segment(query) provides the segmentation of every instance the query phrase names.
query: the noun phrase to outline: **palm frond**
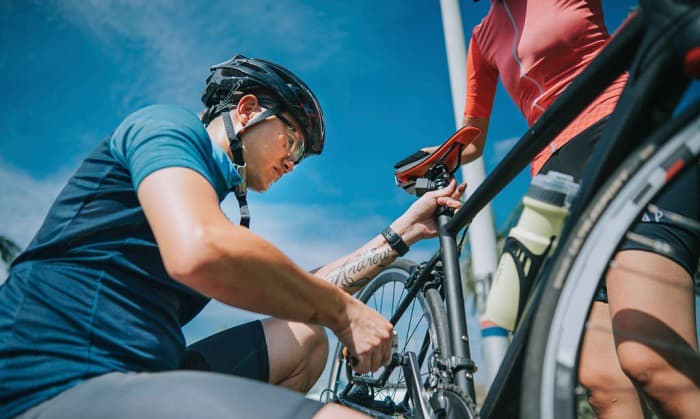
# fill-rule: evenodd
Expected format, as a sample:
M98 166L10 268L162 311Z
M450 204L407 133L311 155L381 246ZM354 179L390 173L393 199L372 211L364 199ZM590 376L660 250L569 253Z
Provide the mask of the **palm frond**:
M0 258L5 264L9 265L14 259L20 251L22 249L15 242L8 238L4 236L0 236Z

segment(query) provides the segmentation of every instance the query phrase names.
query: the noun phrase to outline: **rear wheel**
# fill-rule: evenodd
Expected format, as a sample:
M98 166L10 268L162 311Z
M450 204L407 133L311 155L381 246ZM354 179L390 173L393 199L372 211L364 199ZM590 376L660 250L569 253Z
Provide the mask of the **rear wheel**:
M427 381L431 373L431 363L433 359L449 349L449 340L444 305L437 290L431 289L423 293L419 292L395 325L398 339L398 354L413 352L418 356L420 367L419 377L422 385ZM358 298L386 318L391 318L408 291L406 284L416 266L412 261L398 259L378 275L367 285ZM414 418L414 405L408 394L407 382L402 369L398 366L390 374L385 386L378 388L363 388L355 385L343 402L349 401L353 405L359 405L380 411L385 414L398 417ZM342 354L343 346L339 343L335 350L329 384L329 388L336 399L343 398L342 394L348 385L346 374L346 361ZM378 371L364 375L375 379L382 375L385 369L381 367Z

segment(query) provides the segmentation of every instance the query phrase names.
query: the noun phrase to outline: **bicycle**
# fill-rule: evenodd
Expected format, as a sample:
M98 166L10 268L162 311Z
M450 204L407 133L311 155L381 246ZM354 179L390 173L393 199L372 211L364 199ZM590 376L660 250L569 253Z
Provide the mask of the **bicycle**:
M360 376L354 374L338 346L328 388L333 400L377 417L456 418L575 418L580 396L577 375L578 357L588 315L600 279L615 263L611 260L622 238L651 241L663 253L665 244L646 237L637 237L629 231L654 198L700 161L700 101L696 95L681 112L677 105L688 91L691 80L700 78L700 4L687 0L640 0L640 7L623 24L604 49L530 129L454 215L443 209L437 213L440 248L429 260L419 264L400 260L378 275L358 297L373 305L398 327L408 319L409 328L390 364L375 374ZM631 74L617 107L605 125L556 248L542 266L507 353L479 411L475 404L473 376L477 367L471 359L460 277L458 234L519 173L540 150L590 104L596 96L626 70ZM446 185L458 165L457 156L475 133L464 127L428 156L402 164L394 172L399 185L417 194ZM672 213L675 222L700 232L699 221ZM387 307L386 286L402 292ZM415 307L420 307L419 328L412 329ZM689 199L700 199L696 192L690 191ZM423 335L420 345L413 337Z

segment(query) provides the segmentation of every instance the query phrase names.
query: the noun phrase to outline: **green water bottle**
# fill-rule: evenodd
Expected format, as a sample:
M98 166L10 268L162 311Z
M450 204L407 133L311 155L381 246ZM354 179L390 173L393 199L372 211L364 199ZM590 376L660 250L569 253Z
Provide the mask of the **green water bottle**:
M571 176L551 171L546 174L540 174L535 176L523 200L523 210L516 226L511 229L505 241L503 250L487 301L485 315L488 320L510 331L514 329L527 301L527 297L543 261L549 252L555 247L565 219L568 214L572 199L578 190L578 185Z

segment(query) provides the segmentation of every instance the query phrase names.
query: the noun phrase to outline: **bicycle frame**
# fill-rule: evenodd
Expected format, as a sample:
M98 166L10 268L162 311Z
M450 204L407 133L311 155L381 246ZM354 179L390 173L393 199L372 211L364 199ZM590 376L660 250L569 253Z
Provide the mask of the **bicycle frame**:
M437 213L440 248L423 268L391 320L394 324L429 279L431 270L441 260L444 271L443 286L449 325L452 355L460 366L454 370L455 384L474 399L473 365L470 354L456 238L457 234L471 223L475 216L523 170L536 155L589 105L599 94L625 71L630 69L630 77L615 109L603 131L581 182L581 188L572 208L569 219L576 219L606 178L633 148L657 126L671 117L689 81L688 76L698 77L698 73L683 76L683 66L700 71L700 27L691 24L700 21L700 11L668 0L640 0L640 9L628 18L602 51L528 130L453 217L443 211ZM557 281L548 275L552 263L545 263L532 292L502 364L485 400L481 412L482 417L517 417L519 394L513 395L519 388L524 351L537 302L544 286ZM571 223L566 223L559 240L562 244L570 233ZM548 261L556 260L559 248ZM406 370L407 382L411 379L410 370ZM419 382L409 385L420 389ZM677 77L664 77L666 73ZM419 393L413 397L423 398Z

